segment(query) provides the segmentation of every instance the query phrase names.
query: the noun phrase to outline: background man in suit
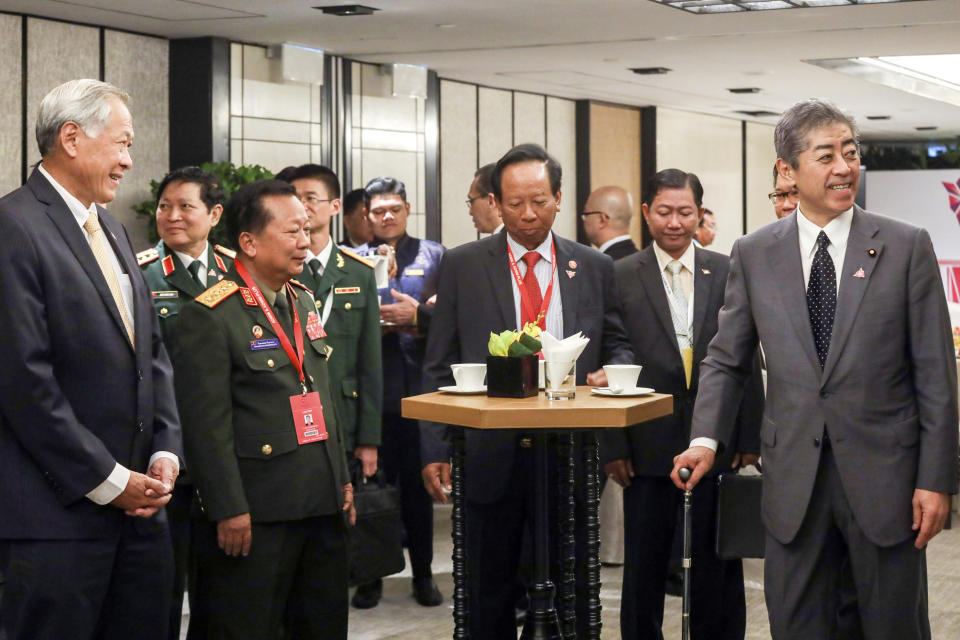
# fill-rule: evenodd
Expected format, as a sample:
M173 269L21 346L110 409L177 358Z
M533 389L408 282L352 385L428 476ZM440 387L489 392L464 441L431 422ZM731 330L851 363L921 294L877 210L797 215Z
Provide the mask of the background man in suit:
M808 100L786 110L775 131L779 173L796 184L800 196L797 213L736 241L719 329L704 360L689 449L676 458L672 476L679 487L678 469L688 465L694 472L687 485L693 486L714 462L716 447L729 446L733 419L758 336L764 346L768 375L768 398L761 435L764 469L763 516L767 531L765 589L773 638L827 637L836 623L837 578L843 558L849 558L865 637L905 640L924 637L928 623L925 599L924 547L942 528L949 509L949 494L957 491L957 391L955 362L944 293L932 244L926 231L855 207L860 167L856 128L851 118L826 101Z
M370 200L365 189L356 189L343 196L342 219L345 236L343 246L350 248L356 248L373 241L373 227L368 215Z
M629 235L629 227L633 212L632 196L621 187L605 186L592 191L585 204L584 211L580 214L585 234L590 242L598 248L600 252L610 256L614 261L637 252L637 249Z
M282 171L277 177L294 185L310 219L310 243L303 272L296 278L313 292L317 309L333 353L328 366L346 450L350 459L356 458L362 462L364 477L372 477L377 471L377 450L381 440L381 412L383 393L380 320L378 296L372 263L351 252L339 249L330 237L331 218L340 212L340 184L335 173L321 165L307 164Z
M641 209L654 242L642 251L616 262L615 269L625 325L638 363L643 365L638 384L674 395L674 414L624 430L612 429L603 433L603 458L608 477L623 486L626 532L621 627L625 640L662 638L664 589L681 496L669 479L674 457L687 447L700 363L715 332L729 266L728 256L694 247L692 240L702 213L702 187L696 175L669 168L654 175L645 188ZM716 481L702 484L694 495L693 578L691 612L692 636L725 640L743 639L745 629L745 596L741 561L720 561L714 549ZM753 372L740 410L732 442L713 474L756 462L764 394L758 370Z
M489 163L479 168L476 172L467 194L467 205L469 209L469 213L477 230L481 233L489 234L498 232L503 226L500 211L492 192L491 179L496 163Z
M706 208L702 208L703 212L701 217L694 237L696 245L700 248L705 248L712 244L715 239L717 232L717 225L715 217L712 211Z
M521 295L534 295L533 286L542 299L532 306L545 314L542 325L556 337L582 332L591 340L577 362L578 384L600 384L595 372L604 363L634 361L621 323L611 260L589 248L556 236L551 230L560 203L561 165L536 144L516 146L498 161L493 177L493 190L503 216L505 232L452 249L443 260L434 323L428 339L424 391L453 383L450 363L485 361L490 332L521 326L528 319L521 310ZM502 638L515 634L514 592L509 586L515 583L528 495L527 480L531 463L529 441L508 433L468 433L466 443L467 511L471 636L477 639ZM449 441L444 425L424 424L422 433L423 483L438 502L446 502L445 489L450 487ZM511 273L511 260L516 263L528 294L522 294ZM586 623L585 610L578 611L578 625Z
M796 209L799 197L799 193L795 184L784 175L779 172L777 163L773 168L773 177L774 191L767 195L774 207L775 212L778 219L783 218L791 214Z
M152 295L165 346L172 359L177 343L177 331L181 307L226 275L235 255L230 249L208 243L209 234L219 221L222 211L223 192L216 178L196 167L186 167L169 172L158 186L157 229L161 239L156 246L136 254L141 271ZM196 600L195 575L190 571L191 507L195 488L187 474L181 474L166 510L169 520L175 567L170 616L169 639L179 640L184 589L189 585L191 623L198 624L203 604Z
M133 165L128 150L134 135L126 92L95 80L74 80L54 88L41 102L35 131L42 160L25 185L0 200L0 287L5 299L0 308L0 362L0 567L7 580L1 616L10 639L166 638L173 565L167 520L163 512L179 470L180 436L169 364L148 290L137 273L136 259L124 228L98 204L112 201L123 174Z
M345 512L352 506L352 487L348 478L342 435L330 393L327 359L330 353L313 299L306 288L289 284L301 272L309 244L307 215L292 185L271 179L245 185L232 196L224 212L229 238L238 248L237 259L227 276L182 309L177 356L177 396L184 426L184 440L202 510L208 521L206 535L197 537L199 599L205 602L208 638L274 639L282 627L291 639L346 639L348 606Z

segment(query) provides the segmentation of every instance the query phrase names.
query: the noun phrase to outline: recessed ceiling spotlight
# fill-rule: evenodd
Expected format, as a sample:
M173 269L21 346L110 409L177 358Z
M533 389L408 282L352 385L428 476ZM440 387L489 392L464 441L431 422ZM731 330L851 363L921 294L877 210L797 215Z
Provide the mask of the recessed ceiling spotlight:
M735 113L737 113L756 118L767 117L775 117L781 114L767 110L736 110Z
M727 91L734 94L755 94L760 92L762 90L758 87L742 87L738 88L728 88Z
M638 68L630 68L629 70L636 74L643 75L661 75L669 73L671 69L663 67L640 67Z
M325 14L329 15L342 16L373 15L373 13L379 9L363 5L352 5L317 6L312 8L320 10Z
M936 126L918 126L914 128L918 131L933 131L938 129L938 127Z
M871 115L866 117L867 120L890 120L892 116L886 115Z

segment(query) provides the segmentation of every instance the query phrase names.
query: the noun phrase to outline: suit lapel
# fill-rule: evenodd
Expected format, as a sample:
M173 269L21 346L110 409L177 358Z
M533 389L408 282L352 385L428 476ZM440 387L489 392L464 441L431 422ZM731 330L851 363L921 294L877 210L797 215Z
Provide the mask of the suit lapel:
M776 290L781 302L782 309L793 325L800 345L818 374L821 370L814 342L809 318L799 246L799 236L794 212L778 229L778 237L766 247L769 268L777 285Z
M663 280L652 244L641 252L638 274L641 283L665 334L668 338L667 343L671 345L676 356L679 360L681 356L665 290Z
M557 260L556 271L558 275L560 299L563 307L563 330L565 334L572 335L574 327L579 326L577 322L577 312L580 306L579 301L580 288L582 279L576 279L577 268L581 267L573 258L573 253L568 241L553 234ZM571 263L577 266L568 269ZM572 278L568 271L574 274Z
M508 262L506 233L505 229L497 237L495 242L491 243L485 262L489 282L493 289L494 297L500 310L503 329L514 329L516 322L514 300L510 268Z
M700 249L695 249L694 260L694 282L693 335L693 344L695 348L702 334L702 328L706 313L706 308L710 299L710 293L715 279L712 274L712 270L708 268L705 260L706 254Z
M838 292L836 312L828 354L823 370L822 383L826 382L836 365L848 338L873 271L882 252L883 243L873 239L879 228L865 217L862 210L855 208L843 263L843 272L838 274ZM867 262L864 258L870 248L877 250L876 255ZM856 272L859 277L853 277Z

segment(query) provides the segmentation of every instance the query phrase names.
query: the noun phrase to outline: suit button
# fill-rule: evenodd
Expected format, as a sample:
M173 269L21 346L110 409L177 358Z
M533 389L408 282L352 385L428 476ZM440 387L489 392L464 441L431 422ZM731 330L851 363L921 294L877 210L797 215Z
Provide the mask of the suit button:
M829 392L825 391L821 391L820 394L819 394L822 399L826 399L830 396Z
M266 364L267 364L268 367L273 368L275 365L274 361L272 359L268 359Z
M352 397L355 398L359 397L358 396L357 390L352 392Z
M813 439L813 443L815 447L815 448L819 448L820 444L820 438L816 437L814 438Z
M314 377L312 375L308 375L308 377L311 383L315 382L314 381Z
M262 453L265 455L269 456L272 452L272 446L269 444L264 444L261 449Z
M169 312L167 308L161 308L160 311L160 315L164 316L168 314Z
M349 302L347 302L344 306L344 307L346 310L350 310L352 308L352 304Z
M137 423L137 428L139 432L143 432L144 428L144 424L142 420L138 420Z

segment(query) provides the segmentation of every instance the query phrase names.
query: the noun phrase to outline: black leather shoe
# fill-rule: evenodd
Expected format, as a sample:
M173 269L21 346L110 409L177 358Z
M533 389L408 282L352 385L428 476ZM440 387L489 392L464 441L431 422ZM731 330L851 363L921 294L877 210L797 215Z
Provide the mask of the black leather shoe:
M353 607L360 609L369 609L377 606L382 595L382 580L379 579L374 582L358 586L352 598L351 603Z
M439 591L433 578L430 577L426 578L413 578L413 596L417 603L425 607L430 607L439 606L443 601L443 596Z

